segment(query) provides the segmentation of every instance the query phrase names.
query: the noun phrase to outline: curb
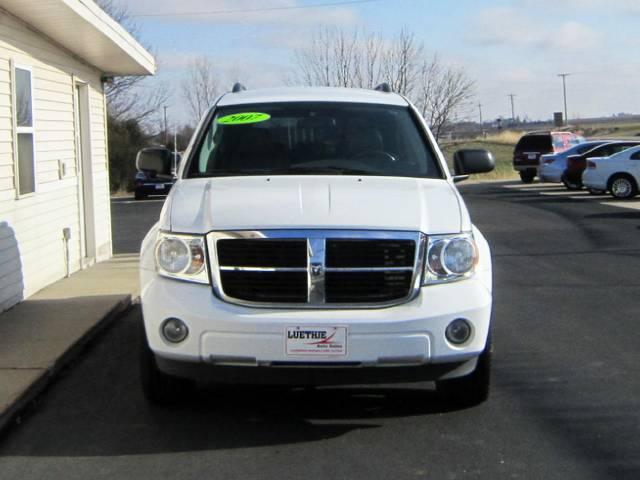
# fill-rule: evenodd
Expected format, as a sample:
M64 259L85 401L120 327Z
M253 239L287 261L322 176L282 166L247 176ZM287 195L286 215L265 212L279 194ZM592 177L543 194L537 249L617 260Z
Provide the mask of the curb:
M81 354L87 345L108 327L134 306L135 299L130 295L120 301L103 317L98 321L74 343L70 345L64 353L51 365L40 374L37 379L26 388L15 401L0 414L0 438L15 424L19 422L20 414L33 403L40 394L44 392L47 388L57 377L65 367Z

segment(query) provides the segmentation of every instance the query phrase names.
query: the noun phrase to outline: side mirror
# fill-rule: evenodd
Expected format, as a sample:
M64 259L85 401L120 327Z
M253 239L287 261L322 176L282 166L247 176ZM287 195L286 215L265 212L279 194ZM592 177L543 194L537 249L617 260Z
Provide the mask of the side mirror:
M456 151L453 158L454 168L454 181L460 181L468 178L468 175L489 172L495 170L495 160L491 152L485 150L475 149L464 149Z
M149 147L141 150L137 153L136 160L136 168L140 171L151 173L152 175L165 176L169 177L172 175L173 165L173 152L163 147Z

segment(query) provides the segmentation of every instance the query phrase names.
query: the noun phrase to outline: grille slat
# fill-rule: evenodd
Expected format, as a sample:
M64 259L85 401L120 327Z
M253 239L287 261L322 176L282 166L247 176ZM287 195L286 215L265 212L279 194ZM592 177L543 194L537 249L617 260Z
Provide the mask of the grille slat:
M400 240L336 239L327 239L326 252L326 268L336 267L343 268L349 267L353 268L364 267L413 267L415 255L415 242L410 240Z
M336 273L328 272L326 276L326 302L337 303L383 302L405 298L410 290L413 274L412 272L342 272Z
M220 275L225 293L232 297L254 302L302 303L307 302L307 272L252 272L224 271Z
M219 292L223 298L235 303L262 306L285 306L293 304L312 307L337 307L389 305L411 298L413 293L417 293L415 267L418 263L418 247L423 244L418 233L395 232L399 238L393 238L394 232L373 232L343 231L336 237L334 231L327 231L325 235L318 231L301 231L297 230L288 239L286 231L270 232L259 232L266 238L230 238L230 232L223 233L214 241L217 257L213 261L219 280Z
M217 242L218 261L220 266L259 267L299 267L306 268L307 262L307 246L306 239L224 239Z

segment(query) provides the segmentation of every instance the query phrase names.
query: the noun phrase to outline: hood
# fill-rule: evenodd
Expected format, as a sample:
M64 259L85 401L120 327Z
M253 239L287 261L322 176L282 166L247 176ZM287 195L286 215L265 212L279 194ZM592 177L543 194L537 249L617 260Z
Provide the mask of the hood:
M470 226L467 212L456 189L447 180L384 177L328 176L251 176L179 180L173 188L164 210L161 225L175 232L186 233L204 233L215 230L288 229L322 228L335 229L371 229L419 231L427 233L455 233Z

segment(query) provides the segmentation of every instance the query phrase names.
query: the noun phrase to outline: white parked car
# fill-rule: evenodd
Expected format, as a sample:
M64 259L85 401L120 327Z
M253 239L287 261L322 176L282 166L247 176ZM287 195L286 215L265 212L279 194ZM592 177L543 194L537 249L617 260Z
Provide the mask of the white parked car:
M586 168L582 176L582 180L585 186L591 190L609 191L613 197L623 199L631 198L636 196L638 192L638 187L640 180L640 146L630 148L612 156L603 158L591 158L587 160Z
M579 155L585 153L594 148L608 142L605 140L591 140L573 146L566 150L556 153L545 154L540 156L538 171L538 176L541 182L558 183L562 183L562 177L567 167L567 158L572 155Z
M491 349L492 271L489 244L473 224L454 182L468 174L490 171L495 165L490 153L478 150L457 151L455 162L457 177L450 174L443 156L418 111L405 98L382 87L379 91L330 88L290 88L248 91L236 86L231 93L223 95L203 118L183 158L177 180L166 201L159 220L142 242L140 267L144 324L141 364L144 393L151 402L168 402L185 393L194 380L223 383L309 385L434 380L438 391L455 403L476 405L488 396ZM170 167L162 155L141 152L137 160L140 170L161 172Z

